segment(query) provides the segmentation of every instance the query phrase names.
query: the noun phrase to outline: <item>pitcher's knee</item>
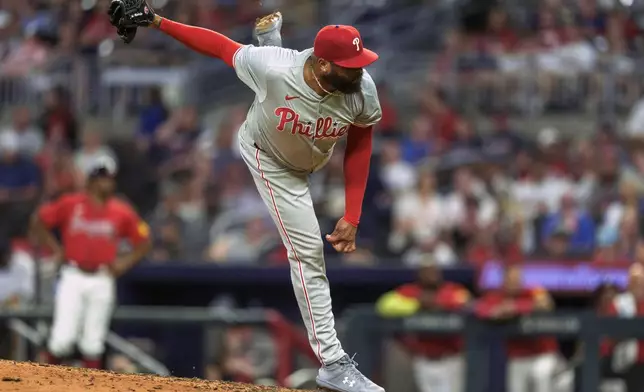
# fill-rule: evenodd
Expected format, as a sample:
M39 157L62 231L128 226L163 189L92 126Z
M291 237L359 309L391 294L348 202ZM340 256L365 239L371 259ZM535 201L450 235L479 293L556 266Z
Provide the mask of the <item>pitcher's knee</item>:
M74 347L75 341L74 337L59 337L53 336L48 343L48 351L53 355L57 357L65 357L71 355L73 351Z
M84 357L88 357L93 358L99 357L103 354L104 350L104 342L99 340L94 340L82 339L79 343L79 350Z
M320 266L321 268L324 264L324 246L322 241L311 240L304 246L300 246L294 249L290 249L288 253L290 259L295 261L300 262L306 265L315 267Z
M289 259L303 262L307 262L310 260L316 260L323 259L324 255L324 244L321 238L313 237L312 238L300 239L296 241L285 243Z

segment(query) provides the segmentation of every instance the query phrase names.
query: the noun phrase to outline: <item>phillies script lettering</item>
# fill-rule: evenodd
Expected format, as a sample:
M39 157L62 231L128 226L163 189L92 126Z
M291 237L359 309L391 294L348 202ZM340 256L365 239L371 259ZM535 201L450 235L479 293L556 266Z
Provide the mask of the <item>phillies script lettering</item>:
M83 209L81 206L77 206L74 211L71 221L70 227L71 231L84 233L93 237L107 237L111 238L115 236L116 231L113 223L108 220L88 220L83 217Z
M342 126L330 116L317 118L314 125L312 121L306 122L300 122L300 115L290 108L280 107L275 110L275 115L279 117L279 122L276 129L281 132L288 131L295 136L297 134L306 136L310 138L319 139L330 139L339 138L343 136L347 133L349 126L347 125Z

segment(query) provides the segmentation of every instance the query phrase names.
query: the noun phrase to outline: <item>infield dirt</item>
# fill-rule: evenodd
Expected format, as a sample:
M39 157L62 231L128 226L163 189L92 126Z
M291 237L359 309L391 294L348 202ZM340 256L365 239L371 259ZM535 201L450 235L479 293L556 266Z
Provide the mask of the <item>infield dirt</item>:
M293 390L233 383L164 377L144 375L119 374L102 371L39 364L27 362L0 361L0 392L148 392L189 392L209 391L232 392L288 392Z

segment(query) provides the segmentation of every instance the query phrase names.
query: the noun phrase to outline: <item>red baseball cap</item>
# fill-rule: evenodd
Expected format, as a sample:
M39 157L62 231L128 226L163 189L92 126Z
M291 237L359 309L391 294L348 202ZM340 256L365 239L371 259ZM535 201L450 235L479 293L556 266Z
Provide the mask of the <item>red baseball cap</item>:
M351 26L343 25L330 25L322 28L318 33L314 42L314 55L344 68L362 68L371 64L377 60L379 56L374 52L363 47L362 39L357 29Z

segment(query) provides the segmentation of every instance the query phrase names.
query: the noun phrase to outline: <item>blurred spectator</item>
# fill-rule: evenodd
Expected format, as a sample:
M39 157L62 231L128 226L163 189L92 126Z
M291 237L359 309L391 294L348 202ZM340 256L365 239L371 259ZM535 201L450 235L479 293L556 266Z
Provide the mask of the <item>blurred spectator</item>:
M268 251L270 247L276 244L276 240L274 230L270 230L270 223L267 222L263 215L250 217L242 230L232 230L225 233L212 239L212 243L208 252L209 260L219 263L252 264L256 264L260 262L259 257L264 252Z
M57 87L50 90L45 94L44 101L44 111L41 115L40 120L40 127L44 132L46 141L64 145L70 148L75 148L78 143L78 138L77 121L72 109L69 94L63 87Z
M557 212L563 195L570 189L570 184L566 179L548 173L544 164L526 151L521 151L516 158L516 178L510 189L510 198L515 204L515 213L523 224L522 247L525 252L534 252L541 245L541 222L548 214Z
M194 107L184 107L175 111L168 120L158 129L152 146L154 158L159 165L160 175L166 179L181 172L190 171L195 162L194 148L197 140L202 132L202 128L199 122L198 113Z
M581 208L589 209L593 193L596 187L596 177L593 169L595 152L589 141L582 141L575 145L569 155L569 175L572 191Z
M378 125L378 133L386 135L394 135L398 133L398 115L396 107L391 100L390 94L386 85L381 83L378 87L378 96L382 111L382 118Z
M147 104L141 111L139 119L138 137L148 142L153 139L158 127L168 119L168 111L163 100L162 93L159 88L154 88L149 90L147 96Z
M499 253L495 238L495 232L484 230L477 230L471 239L462 255L462 259L471 265L477 267L481 267L488 261L501 259L501 254ZM502 261L510 262L510 260L504 260Z
M177 215L181 218L182 225L181 228L181 236L184 249L182 257L192 261L204 260L204 256L202 250L207 248L209 241L208 231L210 227L207 214L207 207L202 185L195 177L184 182L178 191Z
M435 147L431 137L431 123L424 117L418 115L412 122L409 132L403 136L401 143L401 152L403 160L412 164L417 164L431 155Z
M461 119L456 124L456 131L454 139L450 147L450 153L459 153L464 155L466 154L474 156L481 150L482 144L481 138L479 136L468 121Z
M399 142L395 140L387 140L382 143L380 152L381 160L381 165L380 169L383 183L387 189L395 195L399 194L412 189L416 181L416 173L413 166L402 159L401 148Z
M600 220L606 206L613 200L618 190L620 175L620 161L619 152L616 148L609 146L600 146L597 151L596 158L597 160L595 168L596 180L596 186L591 198L590 203L591 213L596 220Z
M219 190L218 203L223 212L230 211L234 213L238 213L244 216L251 215L267 214L268 212L262 199L260 198L256 188L250 186L252 179L244 163L237 159L236 161L229 164L226 171L221 173L216 184Z
M464 41L463 33L457 29L450 29L443 34L443 41L439 52L429 71L428 80L431 87L440 89L445 87L445 75L453 70L456 65L464 46Z
M19 154L19 136L14 132L6 131L0 134L0 152L2 156L0 163L0 203L31 201L35 200L41 181L39 169L33 162Z
M152 216L148 218L153 234L153 248L150 254L150 258L155 262L179 261L181 257L184 248L181 235L182 221L178 213L178 196L175 194L168 194L161 202Z
M422 98L422 103L424 111L430 120L432 125L432 132L438 140L441 149L450 145L456 138L459 116L447 105L445 94L439 90L429 90Z
M32 70L42 70L46 65L51 52L51 48L47 41L47 37L41 32L28 32L26 37L17 48L10 52L8 56L0 64L0 74L5 76L14 77L27 76Z
M616 263L628 261L628 254L626 253L621 245L619 235L619 231L616 227L605 225L597 231L596 248L594 257L594 261L601 263Z
M628 182L637 188L635 190L640 197L644 195L644 149L638 148L634 148L630 155L630 163L623 166L620 171L620 182Z
M435 174L427 169L419 174L417 190L405 193L395 201L393 213L393 225L389 240L389 249L395 253L406 253L403 257L407 263L413 263L430 255L441 265L450 265L456 261L456 256L448 244L444 242L443 232L446 227L446 223L450 217L447 213L443 199L437 192Z
M577 202L571 193L568 193L561 198L560 211L549 214L542 223L541 234L541 239L550 239L552 235L558 233L571 236L568 251L570 253L588 253L593 249L595 238L595 224L591 216L585 211L579 207Z
M619 193L614 201L607 205L601 220L603 225L615 228L619 230L628 216L632 216L636 223L639 222L642 210L644 206L642 203L642 195L638 192L637 183L633 180L622 180L619 187Z
M644 137L644 97L640 97L638 101L632 106L629 116L625 125L625 129L627 136L637 139L640 139Z
M13 110L12 117L12 126L6 129L7 132L14 132L18 137L19 150L20 154L31 157L35 156L40 152L43 147L43 139L41 131L34 127L29 109L26 107L18 107Z
M204 259L203 250L207 248L208 242L208 231L210 224L207 219L204 195L199 183L193 179L189 178L181 182L175 189L167 188L163 199L150 218L151 226L156 234L153 246L153 259L157 261L177 261L196 262Z
M463 310L469 305L471 294L459 284L444 282L440 266L430 258L425 258L421 264L418 271L417 282L404 285L381 296L376 304L376 308L379 315L386 318L410 316L419 312L454 312ZM464 392L464 384L465 366L462 354L463 346L463 339L458 336L427 337L414 334L407 334L399 340L413 357L414 374L419 392L434 392L439 385L442 392Z
M507 343L508 366L506 390L515 392L528 391L528 385L532 385L535 392L552 392L553 375L559 360L557 353L558 349L557 341L551 337L542 337L509 339ZM522 267L516 265L506 268L503 289L485 294L476 305L476 313L482 318L499 321L512 319L524 314L528 314L534 311L549 311L553 309L554 305L550 295L542 289L538 288L527 289L523 287Z
M549 127L541 129L537 135L537 146L542 162L545 164L548 175L563 176L567 175L568 164L566 144L562 138L560 131L552 127Z
M454 171L452 184L454 189L446 196L444 208L444 215L448 224L448 228L451 232L455 247L460 250L466 249L469 243L476 235L479 230L495 232L494 225L498 217L498 204L488 193L484 185L468 168L463 167Z
M562 225L556 227L553 231L542 237L545 241L543 248L545 251L544 255L546 259L553 260L559 260L568 258L575 254L575 250L571 245L571 238L572 234L569 229Z
M81 51L88 53L93 53L101 42L108 38L114 37L116 32L112 25L110 23L109 18L104 17L107 13L110 4L107 2L102 2L98 1L85 18L84 24L79 32L79 42Z
M500 115L494 118L495 125L492 134L484 136L482 141L483 153L486 157L493 158L502 161L508 161L517 154L522 149L526 142L509 127L507 116Z
M160 189L159 179L156 167L148 154L142 153L135 140L112 140L110 146L113 150L119 165L119 170L116 178L119 191L123 193L137 208L140 214L144 216L150 215L157 205L160 199L159 193Z
M591 297L593 306L597 311L598 314L606 315L610 311L614 298L620 293L620 289L615 284L608 282L603 283L595 289Z
M79 188L83 184L79 179L74 162L72 153L66 149L54 150L48 147L46 153L41 156L40 163L44 179L44 192L46 197L55 197L67 192L71 192Z
M245 118L246 107L236 106L231 108L230 112L220 121L217 128L204 130L200 136L198 143L199 153L207 163L210 181L218 181L220 175L228 169L229 165L234 164L240 159L239 149L237 141L237 134L239 129Z
M111 148L104 144L102 140L102 135L95 125L89 125L85 127L82 136L80 148L75 153L74 160L76 168L80 173L87 173L89 168L96 160L106 156L117 162L115 155ZM84 178L85 176L81 174L80 178Z

